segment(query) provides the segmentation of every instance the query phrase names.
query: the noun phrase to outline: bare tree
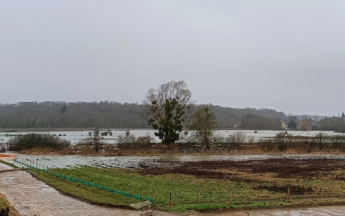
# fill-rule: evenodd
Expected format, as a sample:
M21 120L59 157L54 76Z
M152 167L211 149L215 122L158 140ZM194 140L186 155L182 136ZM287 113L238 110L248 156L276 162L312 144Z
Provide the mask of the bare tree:
M214 133L217 127L217 122L215 117L213 113L208 110L210 109L206 106L201 106L203 107L200 107L195 111L193 115L192 122L189 127L190 130L192 130L192 134L196 139L200 140L203 145L208 149L210 149L210 140Z
M187 88L187 84L182 80L179 81L171 81L167 83L165 83L159 86L158 89L152 89L154 88L149 89L143 102L144 106L145 105L143 113L145 118L148 120L153 117L152 116L151 107L153 101L155 101L160 108L159 108L159 112L163 112L164 111L163 106L166 102L167 99L175 99L179 103L190 105L192 104L191 97L191 93L189 89Z

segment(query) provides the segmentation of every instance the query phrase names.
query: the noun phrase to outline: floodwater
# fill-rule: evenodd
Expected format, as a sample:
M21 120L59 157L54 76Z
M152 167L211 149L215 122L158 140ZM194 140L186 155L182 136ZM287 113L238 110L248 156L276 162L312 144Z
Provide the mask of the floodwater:
M319 158L334 159L345 159L345 155L332 155L328 154L306 155L278 155L280 154L272 155L204 155L192 155L150 156L122 156L100 157L74 156L75 155L63 156L54 156L34 155L30 155L15 153L19 161L25 161L29 160L41 165L47 166L51 168L66 168L87 165L87 166L110 167L133 168L139 167L139 162L160 160L187 161L200 161L223 160L232 160L236 161L251 160L260 160L276 158L277 159L282 159L286 158L299 160L306 159L315 159Z
M61 131L39 132L0 132L0 144L5 143L13 136L17 135L21 135L31 133L50 134L60 136L61 134L61 138L68 140L73 144L75 144L87 138L90 138L89 133L94 131L81 130L79 131ZM256 140L263 138L273 138L278 133L283 131L271 130L258 130L257 133L254 133L254 130L217 130L216 133L221 136L226 137L233 134L237 132L241 132L248 137L252 137ZM345 135L345 133L338 133L331 131L286 131L290 134L293 135L310 136L314 136L320 133L327 135ZM124 135L126 131L124 130L116 130L112 129L112 136L103 136L103 141L106 143L116 143L116 138L120 135ZM154 130L142 129L138 130L130 130L131 134L137 137L142 136L149 135L155 139L158 143L159 139L154 136ZM103 133L103 130L99 131Z

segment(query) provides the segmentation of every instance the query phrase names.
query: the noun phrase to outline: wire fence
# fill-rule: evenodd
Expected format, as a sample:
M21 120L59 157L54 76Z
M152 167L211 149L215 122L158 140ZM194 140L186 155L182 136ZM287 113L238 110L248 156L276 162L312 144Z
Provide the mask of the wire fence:
M113 193L123 196L128 197L134 198L141 201L146 200L150 202L152 204L154 203L154 199L149 197L144 197L143 195L143 191L141 196L135 194L117 190L112 188L107 187L101 184L97 184L97 182L86 181L81 179L57 173L51 172L47 166L45 170L43 165L27 160L26 163L23 161L16 159L14 161L31 169L37 170L50 175L69 181L82 184L88 186L104 190Z

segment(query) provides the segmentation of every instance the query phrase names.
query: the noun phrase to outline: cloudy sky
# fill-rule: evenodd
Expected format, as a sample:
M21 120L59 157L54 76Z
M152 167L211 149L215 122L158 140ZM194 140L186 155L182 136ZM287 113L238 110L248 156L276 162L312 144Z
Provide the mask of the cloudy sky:
M105 100L121 102L142 102L149 88L157 88L160 84L173 80L185 80L197 103L211 103L217 105L240 108L246 107L269 108L295 114L332 115L345 110L345 34L345 1L317 0L276 1L214 0L203 1L183 0L132 1L128 0L118 1L57 0L25 1L2 0L0 6L0 103L15 103L21 101L96 101Z

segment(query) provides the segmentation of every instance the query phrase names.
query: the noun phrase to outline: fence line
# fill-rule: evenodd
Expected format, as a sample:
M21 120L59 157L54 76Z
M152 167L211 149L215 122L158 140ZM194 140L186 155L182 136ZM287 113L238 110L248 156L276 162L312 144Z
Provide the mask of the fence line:
M103 185L86 181L76 178L70 177L66 175L62 175L57 173L51 172L49 170L43 169L40 168L41 165L40 164L38 169L37 166L38 163L36 163L36 168L35 166L33 166L29 165L15 159L14 161L18 163L26 166L32 169L41 171L45 173L49 174L62 179L77 183L80 183L88 186L97 188L102 189L106 191L114 193L127 197L131 197L141 201L146 200L150 202L152 205L154 202L154 200L152 198L136 195L132 193L128 193L121 190L121 191L107 187L106 187ZM30 162L31 165L31 162L32 161L28 161ZM33 163L35 163L35 162L32 162Z

